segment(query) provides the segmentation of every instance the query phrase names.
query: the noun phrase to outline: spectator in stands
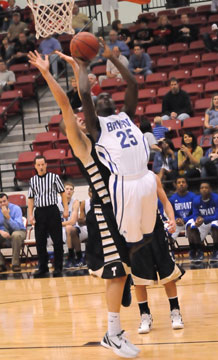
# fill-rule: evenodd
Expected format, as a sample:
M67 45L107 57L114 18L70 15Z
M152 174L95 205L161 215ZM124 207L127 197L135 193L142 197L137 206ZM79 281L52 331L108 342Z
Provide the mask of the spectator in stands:
M67 95L69 99L71 106L74 111L78 110L79 111L82 106L82 104L79 95L77 87L77 84L75 78L76 77L72 77L71 79L71 83L72 89L67 92Z
M102 0L102 5L103 11L107 12L106 13L108 24L108 26L111 25L111 14L110 9L111 7L114 11L114 14L115 20L118 20L119 16L118 9L119 5L118 4L118 0Z
M175 182L176 189L176 193L173 194L169 199L173 207L175 215L176 223L176 230L172 235L172 237L175 241L180 233L186 229L186 225L188 221L192 218L193 214L193 202L196 195L192 192L188 191L188 186L186 178L183 176L178 176Z
M123 41L118 40L118 34L115 30L111 30L109 33L109 40L107 43L107 44L111 50L116 46L120 49L121 54L129 58L130 50L127 44ZM103 47L102 49L101 47L99 54L99 55L93 62L90 67L92 68L97 65L107 64L106 63L106 58L103 57L102 54L104 51Z
M86 14L79 12L79 7L75 2L74 4L73 11L72 26L76 33L78 32L85 27L85 31L90 31L92 27L92 24L88 22L90 21L89 17ZM87 25L86 27L84 26Z
M2 28L4 17L4 15L9 5L7 1L3 0L0 0L0 30L4 30Z
M130 57L129 62L129 66L128 66L131 73L135 75L143 75L145 76L152 73L151 67L152 67L150 56L146 53L144 52L143 48L139 45L135 45L134 48L134 52Z
M9 6L7 8L5 12L5 16L4 18L2 30L6 32L8 30L9 26L12 22L12 19L13 13L21 11L20 10L20 8L17 4L16 6L15 0L8 0L8 2Z
M153 32L154 40L154 44L157 45L164 45L168 46L168 45L173 43L174 41L174 30L168 19L169 18L165 15L161 15L158 20L158 27Z
M165 138L165 134L172 129L164 126L163 127L163 122L161 117L160 116L156 116L154 119L155 128L154 126L153 131L153 133L157 141L161 140L161 139Z
M61 51L62 51L61 44L55 37L49 36L46 38L40 43L39 48L39 53L43 55L49 55L49 60L51 65L53 76L56 80L58 76L58 62L62 62L61 61L59 57L55 52L56 50Z
M151 124L149 120L143 119L140 123L140 129L144 135L144 136L147 140L150 150L150 161L153 161L154 157L156 152L161 152L161 148L159 147L156 139L154 135L153 134Z
M206 182L202 182L200 186L200 195L196 196L193 203L193 218L187 222L187 234L190 245L190 257L191 261L195 262L199 262L204 259L203 242L208 234L210 233L213 239L214 245L214 250L209 261L214 262L212 261L218 262L218 195L212 192L211 189L210 184Z
M120 20L114 20L112 23L112 29L116 31L117 31L118 35L118 40L123 41L130 47L131 47L131 34L129 30L125 28L123 28L123 26Z
M9 44L9 42L7 36L5 36L2 40L2 44L1 49L0 51L2 60L6 62L7 64L8 60L9 62L14 52L14 44Z
M177 176L177 154L175 150L174 146L171 140L167 139L165 139L158 143L158 145L161 149L161 152L157 152L154 157L153 167L153 171L161 178L159 179L168 180L172 180L176 178Z
M11 90L16 80L14 72L12 71L7 70L5 62L1 61L0 62L0 93L3 91L7 90Z
M179 151L178 152L178 168L180 176L185 174L187 178L198 177L200 176L200 160L203 155L203 149L199 146L197 144L197 140L195 136L195 135L188 131L185 131L182 138L182 145Z
M69 215L67 219L64 219L63 216L64 208L62 203L62 199L59 195L58 200L58 206L61 216L63 235L63 241L67 243L68 249L68 257L67 262L65 267L67 268L76 267L80 267L84 265L81 249L81 245L80 241L79 236L80 229L77 223L78 219L79 205L79 201L73 197L74 191L74 186L71 181L66 181L64 184L65 192L67 199L68 203Z
M23 223L22 215L22 211L20 207L16 205L9 202L7 194L1 192L0 197L0 249L5 248L12 248L12 271L17 272L21 271L20 262L20 252L24 241L26 237L26 229ZM7 269L5 265L5 260L0 250L0 272L6 271Z
M210 108L207 109L205 113L204 128L205 128L204 133L206 134L210 134L214 132L216 130L218 130L218 93L215 93L212 97L211 101L211 105Z
M9 62L8 61L8 66L10 66L16 64L28 63L28 59L27 55L31 50L32 52L35 50L35 46L34 43L27 39L27 37L25 33L20 33L17 41L14 46L14 53L11 58Z
M200 162L201 166L201 177L213 176L217 176L218 174L218 130L217 130L213 133L212 138L212 146L206 152L205 156L201 158Z
M102 91L102 90L97 79L96 75L92 73L89 73L88 76L89 81L91 90L91 93L92 97L97 97Z
M212 52L218 52L218 28L217 24L213 24L211 27L211 31L212 32L203 34L203 39L205 46L207 50L207 51Z
M106 76L104 75L99 76L99 83L101 84L104 79L111 78L122 78L122 77L119 71L109 59L107 59L106 66ZM118 46L115 46L112 50L113 55L118 58L121 63L126 67L128 68L129 62L126 56L122 55Z
M8 34L8 38L10 42L16 42L18 39L20 33L25 33L28 29L28 28L27 24L21 21L20 13L15 12L12 17L12 22L10 26L9 25Z
M151 46L154 40L153 35L153 30L148 28L148 20L144 18L142 18L138 20L138 23L140 27L135 33L134 38L134 45L138 45L142 46L146 51L148 47Z
M190 117L192 113L192 111L190 99L188 94L180 88L178 81L176 78L172 77L170 80L170 86L171 90L163 97L162 108L162 120L177 119L181 121L185 120L185 119Z
M218 0L212 0L211 5L211 12L215 12L214 13L218 12Z
M177 42L179 42L190 43L190 42L198 39L198 30L196 26L190 24L189 22L189 18L187 14L181 14L180 18L181 22L181 25L177 28L176 41Z

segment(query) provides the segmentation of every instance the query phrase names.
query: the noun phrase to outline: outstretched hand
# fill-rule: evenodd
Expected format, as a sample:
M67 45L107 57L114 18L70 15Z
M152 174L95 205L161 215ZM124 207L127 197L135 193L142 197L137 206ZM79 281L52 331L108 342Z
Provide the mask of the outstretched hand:
M43 59L39 53L35 50L34 52L30 52L28 53L29 63L30 63L36 67L38 68L41 73L45 73L45 72L49 71L49 67L50 67L48 55L45 55L45 59Z
M99 37L99 42L100 46L104 48L104 52L102 54L103 57L108 58L112 56L112 52L108 45L106 44L105 40L101 37Z
M89 65L89 62L86 61L79 58L74 58L71 56L66 55L62 53L59 51L55 51L56 54L60 56L60 58L64 60L72 66L73 70L77 70L79 69L79 65L82 65L86 67Z

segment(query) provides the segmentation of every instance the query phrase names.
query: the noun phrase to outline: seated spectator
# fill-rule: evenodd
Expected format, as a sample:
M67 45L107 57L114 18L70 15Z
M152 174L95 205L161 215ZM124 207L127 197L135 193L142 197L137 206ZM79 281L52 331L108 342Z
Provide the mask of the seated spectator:
M163 126L162 122L162 118L160 116L156 116L154 119L155 128L154 126L153 131L153 133L156 139L156 140L160 141L158 140L165 138L165 134L172 129L170 127L168 128L164 126Z
M102 91L102 90L97 79L96 75L92 73L89 73L88 76L89 81L91 89L91 93L92 97L97 97Z
M122 78L122 77L119 71L114 65L109 58L108 60L107 58L106 67L106 76L104 75L99 76L99 83L101 84L104 79L111 78ZM127 58L123 55L122 55L118 46L115 46L112 50L113 55L119 59L119 60L124 66L128 68L129 62Z
M118 40L123 41L130 47L131 47L131 34L129 30L125 28L123 28L123 26L120 20L114 20L112 23L112 29L116 31L118 34Z
M218 130L217 130L213 133L212 138L212 143L211 148L209 148L206 152L205 156L201 158L200 162L201 168L201 177L213 176L217 176L218 174Z
M127 44L123 41L118 40L118 34L115 30L111 30L109 33L109 40L107 43L107 44L111 50L116 46L117 47L120 49L121 54L129 58L130 50ZM106 63L106 58L103 57L102 54L104 51L104 49L102 47L99 52L99 56L94 60L90 67L92 68L97 65L107 64Z
M191 117L192 111L191 102L188 94L180 88L179 84L177 79L173 77L173 78L170 79L170 86L171 90L163 97L162 108L162 120L177 119L181 121L185 120L187 118Z
M173 143L169 139L165 139L158 143L159 147L161 148L161 152L157 152L154 157L153 167L153 171L161 178L159 179L168 180L172 180L176 178L177 176L177 154L174 147Z
M67 243L68 249L68 259L65 267L67 268L76 267L80 267L84 265L84 262L82 256L80 239L79 238L79 233L80 231L77 223L78 219L79 205L79 201L73 197L74 190L74 186L71 181L66 181L64 184L65 191L68 203L69 215L67 219L64 219L63 215L64 209L62 202L62 198L58 196L58 207L60 211L62 221L63 237L63 241Z
M77 84L75 78L76 77L72 77L71 79L71 83L72 89L67 92L67 95L69 99L71 106L74 111L78 110L79 111L82 106L82 104L79 95L77 87Z
M2 40L2 44L1 49L0 51L2 60L7 63L11 58L14 52L14 44L9 44L9 42L7 36L5 36Z
M53 77L57 79L58 75L58 62L61 62L61 60L57 54L55 52L56 50L61 51L62 51L61 44L55 37L49 36L43 40L42 41L39 46L39 53L43 55L49 55L49 60L50 62L53 75Z
M9 4L5 12L5 14L3 24L2 30L6 32L8 30L9 26L12 22L12 17L14 12L19 12L20 10L20 8L17 4L16 6L15 0L8 0L8 4Z
M1 192L0 197L0 249L5 248L12 247L12 271L17 272L21 271L20 262L20 252L24 241L26 237L26 229L23 223L22 214L21 208L15 204L9 203L7 194ZM5 260L0 250L0 272L7 271Z
M86 224L86 218L87 214L91 208L92 192L92 190L90 186L88 189L88 194L89 198L85 200L81 201L80 206L78 223L80 227L80 241L82 242L88 239L88 232Z
M212 0L211 5L211 12L215 12L214 13L218 12L218 0Z
M172 235L172 239L176 240L179 234L186 229L186 225L188 221L192 218L193 214L193 202L195 198L196 195L192 192L188 191L188 184L186 178L182 176L178 176L175 182L176 190L176 191L169 199L173 207L176 221L176 230Z
M11 58L9 62L8 61L8 66L14 65L15 64L28 63L28 59L29 60L27 56L30 50L31 51L33 52L35 49L35 45L31 41L27 39L27 37L25 33L20 33L17 41L14 46L14 53Z
M204 128L205 128L204 133L206 134L210 134L217 130L218 130L218 93L215 93L212 97L211 101L211 105L210 108L207 109L205 113Z
M13 84L14 84L16 80L14 72L12 71L7 70L5 62L1 61L0 62L0 94L2 91L11 90L13 86Z
M153 30L148 28L148 20L144 18L142 18L138 20L138 23L140 27L135 33L134 38L134 45L138 45L142 46L145 50L152 44L154 40L153 35Z
M72 22L72 26L76 33L83 29L86 24L89 24L85 27L85 31L91 31L92 25L92 23L89 23L90 19L89 18L86 14L79 12L79 6L75 3L74 2L73 13Z
M182 175L186 175L187 178L198 177L200 176L200 160L203 155L203 149L199 146L197 144L197 140L195 136L195 135L188 131L187 131L183 134L182 141L182 145L179 151L178 152L178 166L179 174Z
M169 18L165 15L161 15L158 20L158 27L153 32L154 40L154 44L157 45L163 45L168 46L168 45L173 43L174 41L174 30L168 19Z
M161 148L159 147L156 139L153 133L152 129L151 124L148 120L145 119L140 122L140 129L144 135L148 143L150 150L150 161L153 161L154 157L156 152L161 152Z
M203 34L203 39L205 46L207 50L207 51L212 52L218 52L218 28L217 24L213 24L211 27L211 31L212 32Z
M180 42L189 43L198 39L198 30L196 26L190 24L189 22L189 18L187 14L181 14L180 19L181 21L181 25L177 28L176 42Z
M11 42L16 42L18 39L20 33L25 33L27 30L27 24L21 21L20 18L21 18L19 13L15 12L12 16L12 22L10 26L9 25L8 34L8 40Z
M143 75L145 76L152 73L151 67L152 67L150 56L146 53L144 51L142 47L138 45L135 45L134 48L134 52L130 57L129 62L129 66L128 66L131 73L135 75Z
M196 196L193 203L193 218L187 222L187 234L190 245L190 260L194 262L201 262L204 258L203 245L203 241L210 232L214 243L214 250L209 261L214 262L218 262L218 195L212 192L211 189L210 184L206 182L202 182L200 186L200 195Z

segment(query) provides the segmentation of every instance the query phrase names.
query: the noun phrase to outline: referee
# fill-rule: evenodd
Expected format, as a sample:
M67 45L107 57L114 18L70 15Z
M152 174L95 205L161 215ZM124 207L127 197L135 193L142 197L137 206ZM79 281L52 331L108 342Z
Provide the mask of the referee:
M34 278L39 278L44 276L49 272L48 265L47 240L48 234L51 236L54 248L54 269L53 276L57 277L62 275L63 257L63 250L62 227L61 219L59 210L57 206L58 201L57 197L57 193L61 194L64 209L63 216L64 218L68 218L68 205L64 187L58 175L53 173L47 172L47 164L44 156L39 155L35 157L34 164L37 174L30 179L29 187L28 200L29 221L33 225L35 225L35 238L39 264L38 269L34 274ZM34 206L35 208L35 212L33 216Z

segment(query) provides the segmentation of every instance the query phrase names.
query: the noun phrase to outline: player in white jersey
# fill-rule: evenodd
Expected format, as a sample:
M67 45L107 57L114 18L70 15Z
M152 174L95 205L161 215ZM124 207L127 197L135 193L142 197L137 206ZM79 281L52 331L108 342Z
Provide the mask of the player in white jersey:
M150 237L155 225L157 204L157 189L155 176L152 172L148 170L147 165L149 158L149 148L147 142L142 133L132 121L137 104L137 82L133 75L113 56L112 52L102 39L101 42L104 48L103 56L111 60L114 65L118 68L123 78L127 83L123 111L117 115L115 113L115 105L109 94L101 93L97 98L95 109L91 97L87 69L87 64L80 60L78 60L80 66L79 81L79 88L88 131L96 142L96 151L101 162L108 167L111 173L109 184L111 199L119 230L131 247L130 253L133 255L143 245L146 238ZM132 272L134 276L135 285L143 279L143 261L134 261L134 255L132 258Z

